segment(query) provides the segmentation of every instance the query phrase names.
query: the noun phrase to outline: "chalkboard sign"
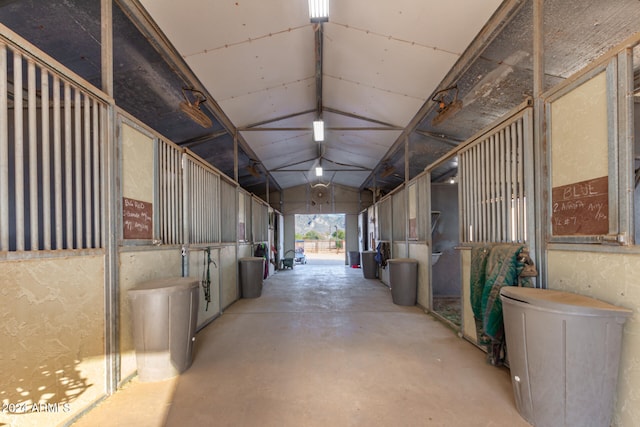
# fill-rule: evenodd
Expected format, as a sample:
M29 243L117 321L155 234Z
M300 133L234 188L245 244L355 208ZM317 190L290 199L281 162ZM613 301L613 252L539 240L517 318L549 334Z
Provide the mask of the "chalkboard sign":
M558 236L565 235L601 235L608 234L609 228L608 185L608 176L562 186L552 188L552 220L553 234Z
M123 197L123 235L124 239L153 239L152 216L152 203L140 201Z

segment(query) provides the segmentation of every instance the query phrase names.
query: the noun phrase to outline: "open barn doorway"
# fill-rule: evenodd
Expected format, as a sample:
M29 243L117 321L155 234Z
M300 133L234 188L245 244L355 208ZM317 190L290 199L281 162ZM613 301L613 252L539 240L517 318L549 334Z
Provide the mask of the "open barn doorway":
M294 260L296 265L302 265L311 264L315 265L322 264L344 265L346 260L345 253L345 235L346 220L344 214L297 214L295 217L295 237L294 254L285 254L285 256L295 256Z

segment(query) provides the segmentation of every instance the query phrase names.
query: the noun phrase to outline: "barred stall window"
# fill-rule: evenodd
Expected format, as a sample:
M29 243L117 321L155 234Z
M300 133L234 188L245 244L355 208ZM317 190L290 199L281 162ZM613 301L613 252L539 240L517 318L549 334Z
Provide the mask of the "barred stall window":
M185 217L188 230L189 243L220 243L220 176L191 156L185 155L185 162L186 191L185 200Z
M43 63L12 46L0 42L0 251L70 250L103 247L102 225L103 210L102 201L103 181L102 172L103 147L102 126L105 103L97 91L93 92L50 69Z
M527 109L489 133L482 136L459 152L461 180L460 184L462 207L462 242L527 242L531 232L528 228L534 221L529 217L534 210L526 205L532 202L533 197L526 198L531 192L533 182L531 170L532 148L531 110Z
M378 205L378 236L379 240L384 241L391 241L392 237L392 212L391 197L387 196L387 197L381 200Z
M159 165L159 171L158 175L159 181L158 189L160 234L160 240L165 244L182 244L183 240L183 180L182 157L182 149L167 141L160 140L158 144L159 148L159 153L158 157Z

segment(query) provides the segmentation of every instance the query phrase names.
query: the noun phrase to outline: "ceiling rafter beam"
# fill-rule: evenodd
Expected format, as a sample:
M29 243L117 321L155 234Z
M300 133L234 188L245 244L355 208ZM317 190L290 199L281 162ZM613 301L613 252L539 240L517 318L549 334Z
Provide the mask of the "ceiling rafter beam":
M413 131L417 134L430 138L436 139L440 141L453 147L457 147L461 142L464 142L464 140L459 139L447 136L447 135L426 131L418 129L416 129Z
M343 116L373 123L386 127L391 128L403 130L405 128L400 126L392 124L378 120L366 117L352 113L345 112L340 110L328 107L324 107L324 111Z
M313 157L308 159L271 169L272 172L283 172L296 171L296 169L286 169L288 168L309 162L314 162L318 157ZM330 163L340 166L344 166L348 168L357 168L353 171L372 171L372 169L366 167L353 164L347 164L334 161L325 157L323 157L324 160ZM343 169L340 171L344 171L347 169Z
M324 167L323 166L323 170L326 172L369 172L372 170L370 169L358 169L360 168L352 169L328 169ZM296 172L309 172L309 170L305 169L287 169L283 170L273 170L271 171L277 173Z
M405 129L398 127L391 127L373 126L371 127L326 127L325 130L342 131L401 131ZM246 129L238 130L242 132L263 131L313 131L313 127L307 126L305 127L257 127Z
M218 138L223 136L230 135L226 130L222 130L217 132L211 133L194 138L175 143L183 147L191 148L201 144Z
M288 171L284 168L286 168L299 165L305 163L314 161L318 158L317 157L313 157L305 160L300 161L289 164L275 168L271 169L272 172L277 172Z
M290 114L288 115L282 116L267 120L255 123L242 127L237 127L238 131L245 131L252 130L252 128L259 127L273 123L308 114L312 113L316 111L316 109L308 110Z

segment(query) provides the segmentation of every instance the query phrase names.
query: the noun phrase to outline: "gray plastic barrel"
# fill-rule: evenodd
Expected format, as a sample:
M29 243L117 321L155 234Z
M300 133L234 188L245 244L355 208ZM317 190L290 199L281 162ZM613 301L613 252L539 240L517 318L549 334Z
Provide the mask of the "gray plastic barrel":
M553 290L513 287L503 287L501 291L508 357L516 405L521 416L536 427L608 427L611 420L618 374L623 324L633 311L581 295Z
M362 251L361 254L361 265L363 273L364 278L369 279L375 279L377 275L377 264L375 260L376 251Z
M242 298L256 298L261 296L263 284L264 270L264 258L260 257L248 257L239 259L240 267L240 278Z
M348 257L349 265L352 266L359 266L360 264L360 252L356 251L349 251L348 253Z
M199 298L199 281L191 276L151 280L140 284L128 291L132 310L134 346L136 351L138 377L141 382L160 381L179 375L191 366L193 343L195 336Z
M387 259L387 264L389 267L389 284L391 288L392 300L394 304L406 306L412 306L416 304L417 296L417 270L418 264L417 260L408 258Z

